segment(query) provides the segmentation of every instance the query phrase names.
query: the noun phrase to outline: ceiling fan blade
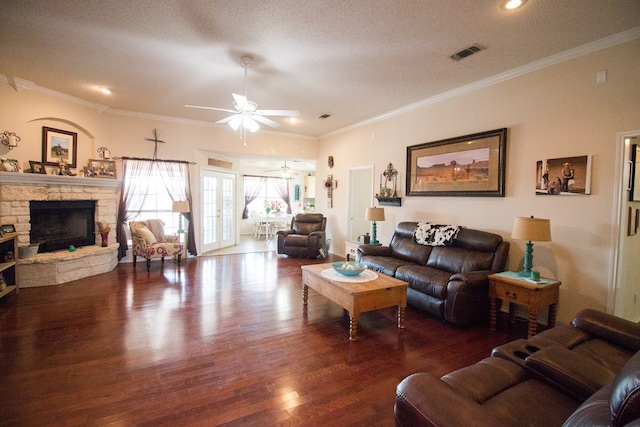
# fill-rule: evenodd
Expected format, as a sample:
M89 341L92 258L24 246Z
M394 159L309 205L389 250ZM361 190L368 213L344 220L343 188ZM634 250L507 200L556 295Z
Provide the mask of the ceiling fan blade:
M251 116L254 120L274 128L281 126L276 122L265 117L258 115L253 115Z
M203 106L189 105L185 105L185 107L192 108L202 109L211 110L228 112L233 113L237 113L237 111L235 110L225 109L221 108L209 107Z
M239 114L236 114L229 116L220 120L214 123L217 123L222 124L227 123L234 119L236 117L241 117L241 115Z
M241 109L248 104L248 100L247 100L246 96L241 95L233 93L232 94L232 95L235 101L236 106L240 109Z
M265 116L296 116L294 117L300 116L300 113L296 110L257 110L253 113L258 114Z

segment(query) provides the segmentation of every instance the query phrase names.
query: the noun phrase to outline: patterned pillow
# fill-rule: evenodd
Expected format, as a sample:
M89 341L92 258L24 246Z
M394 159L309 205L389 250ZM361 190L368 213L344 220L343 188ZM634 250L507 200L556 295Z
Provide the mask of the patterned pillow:
M435 224L427 222L419 222L415 232L415 239L418 244L433 246L448 246L452 245L458 234L461 227L457 226L441 224Z
M135 232L137 236L145 240L146 244L150 245L153 244L157 243L157 240L151 231L146 226L142 226L135 229Z

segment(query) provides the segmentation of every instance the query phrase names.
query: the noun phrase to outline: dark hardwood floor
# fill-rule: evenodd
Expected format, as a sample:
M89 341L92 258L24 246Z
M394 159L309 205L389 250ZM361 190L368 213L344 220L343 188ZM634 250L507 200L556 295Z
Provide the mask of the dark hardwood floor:
M427 371L439 376L488 356L492 348L515 337L505 332L490 332L487 325L462 330L408 307L403 331L396 328L395 307L360 315L357 342L348 341L348 315L338 306L310 289L308 308L302 308L301 265L322 261L283 258L271 252L192 258L178 270L172 260L153 262L149 275L142 262L135 271L131 264L122 264L109 273L52 287L29 288L0 300L0 426L159 426L163 425L198 426L394 426L393 409L396 384L412 372Z

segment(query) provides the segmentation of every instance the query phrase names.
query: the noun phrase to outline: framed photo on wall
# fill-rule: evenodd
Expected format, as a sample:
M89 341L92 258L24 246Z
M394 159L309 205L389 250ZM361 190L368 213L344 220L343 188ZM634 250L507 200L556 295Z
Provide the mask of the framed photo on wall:
M116 179L116 165L115 161L111 160L95 159L89 159L89 170L92 170L93 174L92 176L96 178L107 178ZM85 170L85 177L87 173Z
M505 177L507 128L494 130L432 142L407 147L407 173L406 180L407 196L482 196L505 197Z
M579 156L539 160L536 162L536 195L590 195L591 171L592 155L583 155Z
M42 157L43 163L47 165L56 166L62 161L70 168L75 168L77 160L77 133L48 127L43 127L42 140L43 138Z

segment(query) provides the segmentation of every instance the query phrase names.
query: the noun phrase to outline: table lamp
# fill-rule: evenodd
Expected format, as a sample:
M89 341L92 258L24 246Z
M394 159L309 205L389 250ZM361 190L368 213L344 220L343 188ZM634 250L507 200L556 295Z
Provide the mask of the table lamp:
M527 240L525 252L523 270L519 272L519 275L525 277L532 277L533 255L533 245L532 241L551 241L550 219L536 218L532 217L516 217L514 223L511 238L522 240Z
M366 209L365 221L372 221L372 238L370 242L372 244L378 244L377 235L377 226L376 222L385 220L384 208L371 207Z
M184 233L184 231L182 227L182 214L185 213L189 213L190 211L189 205L188 201L173 201L172 208L172 212L175 212L180 213L179 218L179 223L177 233L179 234Z

